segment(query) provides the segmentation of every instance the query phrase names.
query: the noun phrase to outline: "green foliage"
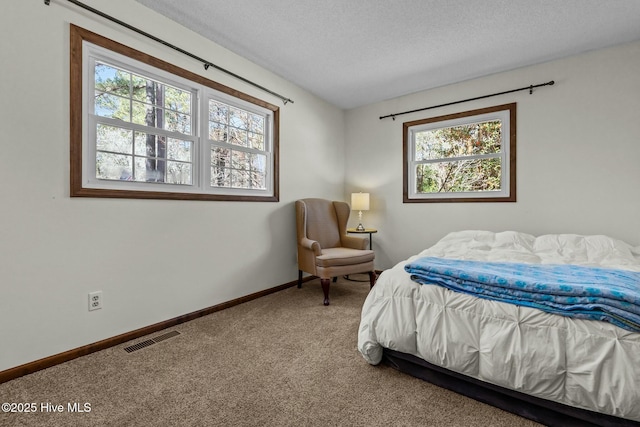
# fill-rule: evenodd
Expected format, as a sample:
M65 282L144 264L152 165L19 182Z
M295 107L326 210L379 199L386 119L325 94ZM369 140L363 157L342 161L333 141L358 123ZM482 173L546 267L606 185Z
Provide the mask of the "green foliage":
M497 120L419 132L415 135L416 155L416 161L435 160L439 161L422 163L417 166L416 174L417 180L416 189L419 193L487 191L500 190L501 165L499 157L501 137L501 122Z
M159 129L191 135L191 93L161 83L103 63L97 62L94 70L95 92L94 106L96 115ZM159 134L140 132L135 132L118 127L100 124L97 129L96 177L103 179L131 180L145 182L162 182L178 184L192 184L192 142L172 139Z
M113 125L98 124L97 131L96 177L103 179L182 184L192 184L192 167L193 149L191 141L170 138L161 133L134 131ZM192 135L191 93L104 63L97 62L95 68L95 115L106 117L144 126L188 135ZM209 101L209 137L214 143L211 158L211 185L218 187L249 188L266 189L267 156L253 151L265 151L265 117L213 100Z

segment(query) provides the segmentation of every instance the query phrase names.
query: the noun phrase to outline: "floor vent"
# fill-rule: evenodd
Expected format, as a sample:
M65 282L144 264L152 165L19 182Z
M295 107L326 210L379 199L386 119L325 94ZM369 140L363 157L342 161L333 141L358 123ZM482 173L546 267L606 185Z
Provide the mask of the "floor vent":
M153 339L154 342L159 342L175 336L179 335L181 334L177 331L172 331L159 336L158 336L154 338Z
M160 342L175 336L180 335L179 331L172 331L151 339L137 343L128 347L125 347L124 350L129 353L133 352L152 345L158 342Z

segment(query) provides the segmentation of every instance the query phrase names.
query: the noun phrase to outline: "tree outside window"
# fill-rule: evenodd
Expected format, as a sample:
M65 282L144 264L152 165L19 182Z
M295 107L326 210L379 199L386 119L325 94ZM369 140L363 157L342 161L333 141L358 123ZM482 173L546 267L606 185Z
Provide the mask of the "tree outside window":
M71 197L101 197L278 202L278 158L279 107L273 105L78 27L71 24L71 168Z
M403 124L404 158L404 202L505 201L515 201L515 103L483 109L409 122Z

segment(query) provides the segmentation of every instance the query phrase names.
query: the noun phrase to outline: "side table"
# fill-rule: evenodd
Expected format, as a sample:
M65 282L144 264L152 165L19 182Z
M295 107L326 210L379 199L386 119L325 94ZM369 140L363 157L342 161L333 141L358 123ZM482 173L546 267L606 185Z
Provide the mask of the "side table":
M369 234L369 247L371 251L372 249L372 234L377 233L377 229L373 228L366 228L363 230L358 230L355 228L347 228L347 233L360 234Z
M377 229L371 228L366 228L363 230L358 230L355 228L347 228L347 233L360 234L369 234L369 249L372 250L372 234L377 233ZM358 280L349 278L349 274L343 277L347 280L361 282L365 282L369 280Z

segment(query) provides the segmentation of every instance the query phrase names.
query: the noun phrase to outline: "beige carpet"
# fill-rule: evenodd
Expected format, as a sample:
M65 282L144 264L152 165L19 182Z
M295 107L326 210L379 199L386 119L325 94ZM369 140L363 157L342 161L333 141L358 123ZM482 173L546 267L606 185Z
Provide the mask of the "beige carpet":
M368 284L341 280L332 284L330 307L322 306L322 293L318 280L305 283L303 289L291 288L110 349L89 355L0 385L0 402L32 402L37 403L38 413L0 413L0 426L344 426L533 426L537 424L398 372L387 366L369 366L357 351L357 332L361 306L368 292ZM178 335L128 354L123 348L177 330ZM68 413L68 403L90 403L90 412ZM48 402L65 407L62 413L43 412L40 405Z

